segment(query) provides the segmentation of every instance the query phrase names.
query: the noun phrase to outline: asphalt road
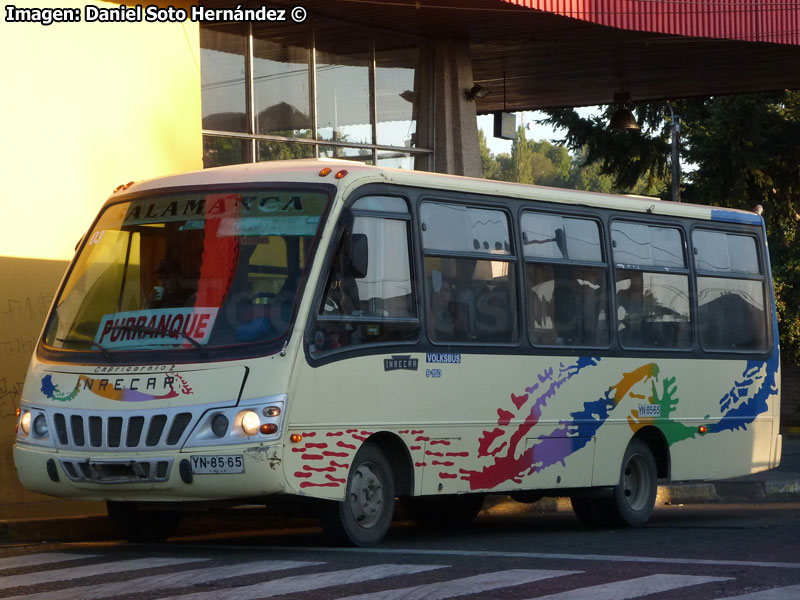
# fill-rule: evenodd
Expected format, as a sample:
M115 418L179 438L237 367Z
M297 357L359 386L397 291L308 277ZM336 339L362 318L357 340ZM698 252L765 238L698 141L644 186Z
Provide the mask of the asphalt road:
M746 598L750 600L800 599L800 503L761 503L749 505L696 505L659 507L652 522L642 529L593 530L582 527L570 512L517 511L512 514L483 513L471 526L449 531L430 531L407 522L396 523L383 545L374 549L328 548L319 530L308 521L286 529L242 531L179 538L162 545L144 546L110 542L102 543L17 545L0 548L0 598L23 598L30 600L92 598L180 598L195 600L240 600L276 597L316 599L362 597L371 600L447 598L562 599L613 600L644 597L654 600Z

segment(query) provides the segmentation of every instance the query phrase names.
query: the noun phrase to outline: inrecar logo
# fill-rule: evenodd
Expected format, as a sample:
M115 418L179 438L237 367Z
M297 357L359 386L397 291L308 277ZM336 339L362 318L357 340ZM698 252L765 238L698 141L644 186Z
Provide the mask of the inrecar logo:
M384 359L384 371L405 370L411 370L416 371L418 368L418 359L413 358L409 355L394 355L390 358Z

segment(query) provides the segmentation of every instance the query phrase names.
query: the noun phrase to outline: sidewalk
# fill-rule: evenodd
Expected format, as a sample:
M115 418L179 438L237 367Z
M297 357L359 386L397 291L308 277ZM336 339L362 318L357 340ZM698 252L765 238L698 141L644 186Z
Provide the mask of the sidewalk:
M800 429L783 433L783 448L781 465L774 470L738 478L707 483L676 483L658 487L657 505L672 504L778 502L800 502ZM86 516L44 519L10 520L0 521L0 544L53 543L120 539L107 517L101 516ZM189 516L178 531L178 535L190 535L221 531L283 528L290 524L286 518L271 516L262 509L258 510L247 509L231 511L224 515L214 513ZM483 508L485 512L498 515L523 511L547 512L572 510L568 498L545 498L534 504L520 504L505 496L490 496Z

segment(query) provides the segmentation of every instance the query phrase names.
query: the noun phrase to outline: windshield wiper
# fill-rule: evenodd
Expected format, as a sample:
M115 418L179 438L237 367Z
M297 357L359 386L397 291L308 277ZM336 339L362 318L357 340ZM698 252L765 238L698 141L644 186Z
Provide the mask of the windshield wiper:
M171 330L163 328L144 325L130 324L116 324L110 330L115 330L132 331L138 333L143 333L158 334L165 337L176 338L181 337L191 343L196 348L201 351L203 358L207 358L207 351L205 346L200 342L188 334L181 330Z
M111 351L107 348L95 341L89 338L82 338L66 337L64 338L56 338L56 341L67 343L89 343L94 346L98 348L110 362L114 362L114 357Z

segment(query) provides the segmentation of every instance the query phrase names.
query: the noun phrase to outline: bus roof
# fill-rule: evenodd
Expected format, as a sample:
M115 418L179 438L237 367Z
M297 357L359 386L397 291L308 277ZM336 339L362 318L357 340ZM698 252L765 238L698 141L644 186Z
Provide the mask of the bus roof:
M761 225L761 215L749 211L675 202L640 196L618 195L507 182L435 173L365 165L359 162L335 159L299 159L241 164L167 176L134 183L117 189L108 201L117 201L126 195L158 190L211 185L285 182L298 183L327 183L337 185L343 195L358 186L376 182L423 188L541 201L661 215ZM343 170L348 173L337 180L335 174ZM323 176L320 172L328 166L331 172Z

